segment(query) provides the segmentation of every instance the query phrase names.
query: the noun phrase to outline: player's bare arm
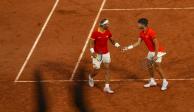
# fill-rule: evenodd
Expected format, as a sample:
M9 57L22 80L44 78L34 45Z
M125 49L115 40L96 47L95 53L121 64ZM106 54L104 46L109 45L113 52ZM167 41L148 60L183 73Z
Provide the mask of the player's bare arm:
M134 43L134 44L127 46L122 49L122 51L126 51L134 48L139 46L141 43L142 42L141 38L138 38L137 42Z
M96 54L94 50L94 41L91 37L90 42L90 51L93 58L96 58Z
M110 37L109 39L112 44L113 45L117 48L121 47L119 46L121 45Z
M153 41L155 45L155 56L153 58L154 62L155 61L159 58L157 57L158 55L159 43L157 38L156 37Z

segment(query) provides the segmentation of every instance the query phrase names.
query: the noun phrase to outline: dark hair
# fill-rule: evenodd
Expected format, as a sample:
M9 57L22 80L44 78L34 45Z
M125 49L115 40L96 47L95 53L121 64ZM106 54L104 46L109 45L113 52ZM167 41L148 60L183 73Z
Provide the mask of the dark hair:
M147 26L148 24L148 19L144 18L140 18L138 21L138 23L143 24L141 25Z
M100 22L100 26L103 26L103 23L109 19L104 18L106 19L102 19Z

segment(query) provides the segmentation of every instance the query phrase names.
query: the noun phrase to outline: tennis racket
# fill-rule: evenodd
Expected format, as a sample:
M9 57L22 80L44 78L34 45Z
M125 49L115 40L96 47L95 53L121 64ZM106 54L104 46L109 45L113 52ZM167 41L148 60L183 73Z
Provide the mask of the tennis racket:
M153 60L149 60L149 63L147 58L146 57L145 59L141 61L141 65L143 69L148 69L152 68L155 64L156 62ZM157 57L160 58L164 56L165 55L167 54L165 53L162 54Z
M91 56L91 58L95 58L97 61L101 62L103 58L103 54L99 53L97 53L96 57Z
M144 59L140 61L141 67L143 69L149 69L153 67L155 63L155 61L153 60L149 60L149 63L148 60L149 59L145 58Z
M101 54L97 54L96 59L101 62L102 61L103 55Z

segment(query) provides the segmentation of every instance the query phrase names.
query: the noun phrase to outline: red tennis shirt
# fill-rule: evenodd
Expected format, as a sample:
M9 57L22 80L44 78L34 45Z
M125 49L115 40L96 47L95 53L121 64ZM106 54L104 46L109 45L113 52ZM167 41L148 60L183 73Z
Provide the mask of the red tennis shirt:
M112 35L110 31L108 30L107 30L104 32L103 33L98 31L99 30L95 30L92 34L92 37L91 37L94 41L94 51L97 53L101 54L105 54L109 52L108 49L108 41L111 36L112 38Z
M154 40L156 37L156 33L153 29L149 28L148 27L146 31L141 31L140 33L140 37L145 43L149 51L154 52L155 51L155 47ZM159 47L158 51L161 52L165 51L164 50L164 49L159 42Z

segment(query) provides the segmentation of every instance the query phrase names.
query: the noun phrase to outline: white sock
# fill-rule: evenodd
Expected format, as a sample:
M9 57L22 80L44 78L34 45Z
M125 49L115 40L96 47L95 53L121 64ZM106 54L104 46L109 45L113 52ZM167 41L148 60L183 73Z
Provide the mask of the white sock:
M105 88L109 88L109 84L105 84Z
M154 78L150 78L151 83L152 82L155 82L155 79Z
M165 79L163 79L163 82L167 82L167 80Z

